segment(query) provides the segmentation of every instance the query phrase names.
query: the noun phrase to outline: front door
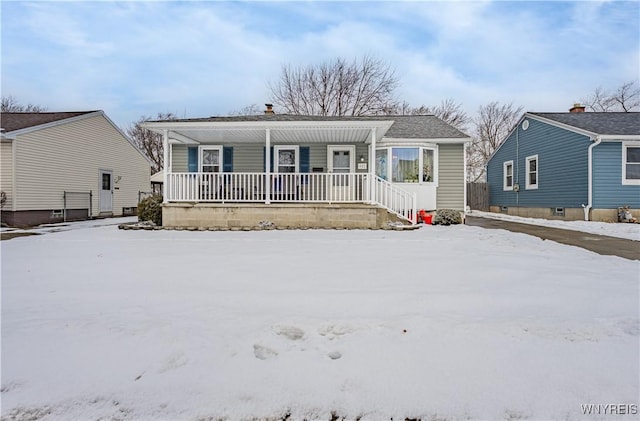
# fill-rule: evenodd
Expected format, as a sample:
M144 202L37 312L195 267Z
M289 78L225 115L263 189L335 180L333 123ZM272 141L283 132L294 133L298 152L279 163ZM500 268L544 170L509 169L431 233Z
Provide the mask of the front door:
M111 213L113 210L113 172L105 170L100 170L100 194L99 201L100 213Z
M328 195L330 201L352 201L356 200L356 180L351 174L355 173L355 146L347 146L341 145L339 146L328 146L328 155L327 159L328 165L328 172L332 174L328 187Z

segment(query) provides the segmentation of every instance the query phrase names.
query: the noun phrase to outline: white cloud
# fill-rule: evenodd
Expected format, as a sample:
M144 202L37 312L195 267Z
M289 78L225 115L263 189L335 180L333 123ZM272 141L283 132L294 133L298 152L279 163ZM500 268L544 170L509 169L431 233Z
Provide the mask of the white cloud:
M122 126L142 116L169 110L192 117L220 114L254 103L261 104L269 100L266 84L279 76L281 64L304 65L341 57L350 59L371 53L395 66L400 82L398 97L415 105L431 105L452 97L473 114L479 105L495 100L523 105L528 109L562 110L598 86L613 87L634 78L639 74L638 36L640 24L631 22L628 14L638 13L638 3L478 2L428 2L262 3L192 2L64 3L3 4L2 27L2 81L4 94L12 94L22 101L43 104L55 109L103 108Z

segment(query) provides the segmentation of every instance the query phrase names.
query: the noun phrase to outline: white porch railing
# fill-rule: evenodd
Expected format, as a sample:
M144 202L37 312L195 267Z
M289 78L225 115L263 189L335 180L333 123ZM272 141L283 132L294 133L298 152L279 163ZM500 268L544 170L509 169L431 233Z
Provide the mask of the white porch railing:
M415 193L410 193L399 188L395 185L375 175L374 180L374 190L373 201L378 205L401 218L406 220L414 224L417 223L417 202Z
M267 180L267 173L235 173L169 173L166 193L168 202L199 202L222 203L240 202L337 203L374 203L415 224L416 206L414 195L400 189L391 183L376 177L373 183L373 195L369 174L361 173L270 173Z

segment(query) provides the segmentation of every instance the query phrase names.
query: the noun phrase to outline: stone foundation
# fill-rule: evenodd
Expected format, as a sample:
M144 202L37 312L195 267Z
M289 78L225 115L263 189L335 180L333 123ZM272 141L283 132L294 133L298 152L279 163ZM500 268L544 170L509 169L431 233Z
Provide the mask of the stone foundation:
M363 204L261 204L254 203L247 204L168 203L163 205L162 214L164 227L192 227L234 229L259 226L271 222L275 228L315 228L372 229L378 229L386 227L389 222L397 222L398 218L390 214L385 210L374 206Z

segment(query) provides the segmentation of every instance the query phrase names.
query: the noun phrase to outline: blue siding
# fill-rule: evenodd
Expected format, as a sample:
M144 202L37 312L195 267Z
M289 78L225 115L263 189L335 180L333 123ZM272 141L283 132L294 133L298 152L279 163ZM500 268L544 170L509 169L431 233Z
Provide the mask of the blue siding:
M487 176L490 192L490 204L494 206L557 207L580 207L588 202L588 148L591 142L588 137L529 118L529 130L523 131L520 123L487 165ZM526 190L526 157L538 154L538 189ZM514 161L514 183L519 183L520 192L503 191L503 163L510 160Z
M640 185L622 185L622 143L619 142L613 143L604 142L593 148L594 177L593 192L593 204L594 208L607 209L612 209L622 206L628 205L634 208L640 208Z

